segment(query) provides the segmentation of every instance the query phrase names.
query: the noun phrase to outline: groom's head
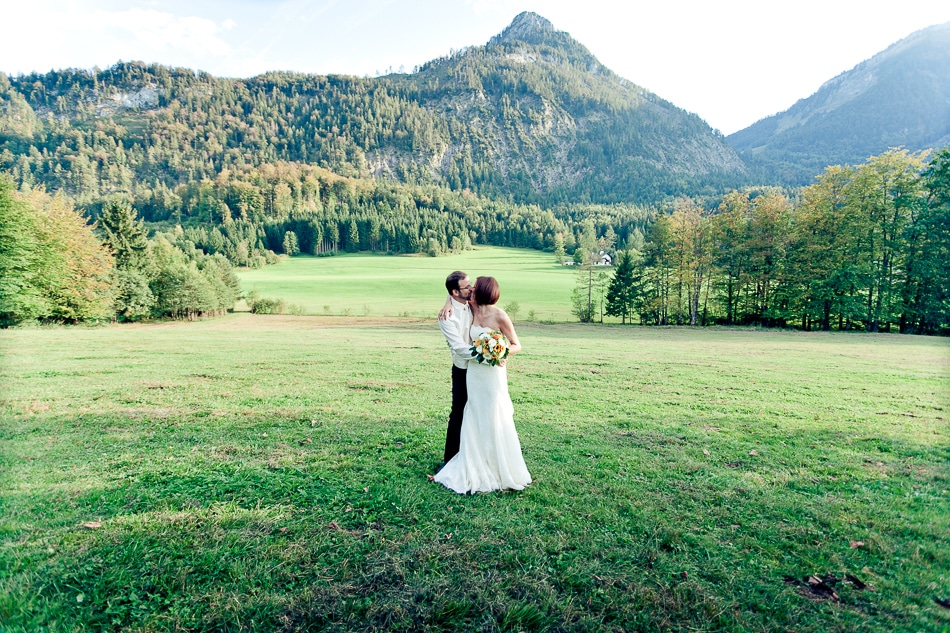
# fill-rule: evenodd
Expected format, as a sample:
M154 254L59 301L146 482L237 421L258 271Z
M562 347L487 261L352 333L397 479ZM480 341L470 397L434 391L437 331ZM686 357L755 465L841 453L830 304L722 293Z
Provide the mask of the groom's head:
M446 279L445 285L450 296L458 301L465 302L469 299L472 289L472 287L467 274L461 271L453 271Z

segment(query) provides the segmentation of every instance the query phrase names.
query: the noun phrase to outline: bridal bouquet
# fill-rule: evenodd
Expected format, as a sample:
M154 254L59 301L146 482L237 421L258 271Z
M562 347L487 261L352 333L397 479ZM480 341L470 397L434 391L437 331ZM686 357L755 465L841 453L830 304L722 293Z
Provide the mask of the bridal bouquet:
M509 355L509 342L506 336L502 332L495 330L489 330L476 338L472 347L470 348L472 356L480 363L496 366Z

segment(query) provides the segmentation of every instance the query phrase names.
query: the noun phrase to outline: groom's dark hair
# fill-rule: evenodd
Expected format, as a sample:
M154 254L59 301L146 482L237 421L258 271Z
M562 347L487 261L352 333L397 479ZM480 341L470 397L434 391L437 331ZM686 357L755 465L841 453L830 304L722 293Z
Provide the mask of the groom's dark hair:
M455 291L459 291L459 282L469 276L462 271L453 271L446 279L445 286L450 295Z

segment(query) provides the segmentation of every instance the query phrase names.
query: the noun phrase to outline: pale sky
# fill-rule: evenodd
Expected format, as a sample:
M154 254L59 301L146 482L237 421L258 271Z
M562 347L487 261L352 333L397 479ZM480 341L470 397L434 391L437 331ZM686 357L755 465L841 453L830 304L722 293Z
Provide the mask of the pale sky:
M5 32L0 40L0 71L11 75L62 68L105 68L119 61L139 60L203 70L217 76L248 77L270 70L367 76L413 67L458 48L484 44L524 9L538 13L585 45L601 62L616 73L705 120L724 134L736 132L813 94L825 82L917 30L950 21L950 3L946 0L649 0L561 0L0 0Z

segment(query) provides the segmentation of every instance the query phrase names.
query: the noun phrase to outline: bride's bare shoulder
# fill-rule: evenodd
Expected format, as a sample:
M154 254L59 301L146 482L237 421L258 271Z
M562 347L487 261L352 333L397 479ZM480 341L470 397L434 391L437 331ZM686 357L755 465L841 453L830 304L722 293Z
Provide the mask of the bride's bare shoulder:
M508 316L507 312L503 309L497 306L491 306L495 309L493 313L496 317L501 318L508 318Z
M480 317L477 319L483 326L495 329L500 328L505 322L510 320L506 312L502 309L493 305L481 307Z
M496 306L492 306L491 316L495 321L500 322L508 319L507 313L502 309Z

